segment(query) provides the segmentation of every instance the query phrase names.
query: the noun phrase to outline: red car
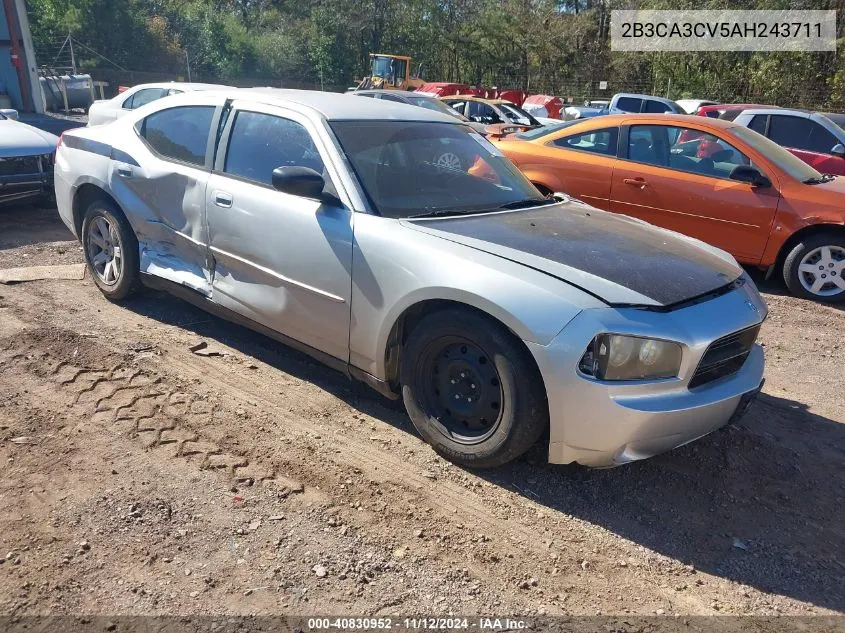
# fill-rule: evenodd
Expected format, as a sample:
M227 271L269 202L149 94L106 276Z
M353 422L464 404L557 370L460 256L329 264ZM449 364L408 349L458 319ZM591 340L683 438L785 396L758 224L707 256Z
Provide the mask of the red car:
M775 108L764 109L747 109L734 119L734 123L747 127L759 133L785 148L803 161L822 173L845 176L845 131L842 127L844 115Z
M770 108L776 108L777 106L764 105L758 104L715 104L698 107L694 115L712 118L720 118L726 120L732 121L745 110L749 109Z

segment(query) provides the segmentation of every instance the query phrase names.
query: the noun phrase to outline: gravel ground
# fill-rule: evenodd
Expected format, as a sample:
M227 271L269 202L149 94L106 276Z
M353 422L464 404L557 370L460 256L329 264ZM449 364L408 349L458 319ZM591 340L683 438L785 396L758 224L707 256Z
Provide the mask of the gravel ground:
M742 421L667 455L609 471L547 465L540 446L512 465L490 472L468 472L441 459L421 442L399 406L265 337L228 324L166 295L150 292L121 306L106 302L88 279L0 286L0 590L0 614L332 614L711 615L828 615L845 613L845 399L843 377L845 311L788 297L778 282L763 287L772 312L760 335L767 352L767 383L759 400ZM81 261L81 251L51 209L0 209L0 268ZM187 348L206 340L214 355L198 356Z

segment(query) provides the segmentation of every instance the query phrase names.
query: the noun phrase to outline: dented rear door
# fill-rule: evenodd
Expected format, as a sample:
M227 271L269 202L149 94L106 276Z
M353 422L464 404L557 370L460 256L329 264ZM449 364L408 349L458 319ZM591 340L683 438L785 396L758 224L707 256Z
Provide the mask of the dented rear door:
M206 192L211 167L209 136L219 112L217 105L209 103L200 105L184 105L158 110L136 123L134 139L111 151L110 185L119 200L131 209L129 214L139 239L141 272L155 275L195 290L206 296L211 296L211 281L207 259L208 236L205 215Z

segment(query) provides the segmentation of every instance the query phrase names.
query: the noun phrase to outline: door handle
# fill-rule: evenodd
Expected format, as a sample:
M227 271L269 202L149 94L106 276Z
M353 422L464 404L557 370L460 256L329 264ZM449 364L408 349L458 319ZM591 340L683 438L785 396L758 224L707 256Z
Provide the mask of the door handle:
M128 166L118 166L117 171L118 175L123 178L132 178L133 174L132 168Z
M625 178L622 183L629 185L637 186L643 189L648 186L648 182L641 178Z
M214 201L217 206L224 208L231 208L233 204L233 199L232 195L226 192L220 191L214 191Z

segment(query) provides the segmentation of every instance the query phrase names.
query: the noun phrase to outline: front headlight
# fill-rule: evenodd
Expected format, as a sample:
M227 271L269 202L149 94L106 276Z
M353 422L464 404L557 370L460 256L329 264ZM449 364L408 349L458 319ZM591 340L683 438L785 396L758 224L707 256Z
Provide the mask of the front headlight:
M679 344L669 341L613 334L600 334L593 340L580 361L579 368L583 373L601 380L615 381L672 378L677 376L681 367L682 349Z

